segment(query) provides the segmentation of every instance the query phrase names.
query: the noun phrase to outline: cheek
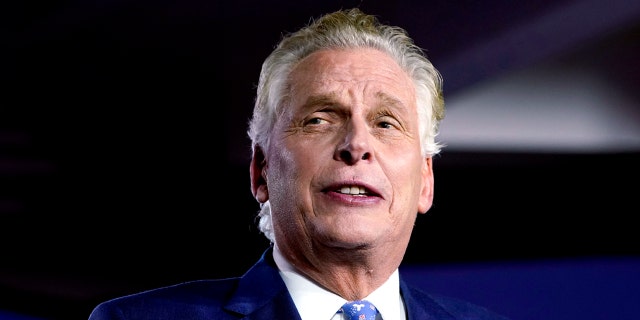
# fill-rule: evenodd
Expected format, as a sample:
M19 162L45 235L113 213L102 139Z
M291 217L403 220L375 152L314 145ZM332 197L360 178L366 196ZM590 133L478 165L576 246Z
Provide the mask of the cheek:
M283 142L279 142L271 151L270 163L273 167L273 173L279 176L279 177L291 175L297 175L311 159L310 160L312 151L308 150L306 152L298 150L295 146L288 146ZM292 179L289 177L285 179Z
M305 186L310 178L305 176L313 173L314 161L317 161L317 157L312 150L299 150L294 146L288 145L283 141L279 141L273 145L268 162L268 172L269 176L268 185L269 189L275 191L270 193L271 198L280 195L286 199L280 199L284 204L291 201L292 197L299 195Z
M286 173L298 177L304 174L313 174L318 167L332 159L332 151L334 148L327 134L321 138L312 139L315 137L305 137L303 133L297 132L293 135L285 138L277 142L271 152L274 157L274 160L278 162L279 170L273 173L279 172L281 174Z
M422 189L422 168L420 160L417 160L409 158L399 158L390 162L389 170L387 172L387 176L393 187L394 195L394 199L393 203L398 206L403 206L402 210L408 210L407 206L410 206L412 210L417 207L420 193Z
M420 157L414 156L406 156L402 157L396 157L387 161L388 175L389 179L393 181L398 181L398 183L405 184L411 181L420 181L420 177L422 170L422 163ZM394 151L389 151L398 154L402 154L402 152ZM407 185L408 188L413 185Z

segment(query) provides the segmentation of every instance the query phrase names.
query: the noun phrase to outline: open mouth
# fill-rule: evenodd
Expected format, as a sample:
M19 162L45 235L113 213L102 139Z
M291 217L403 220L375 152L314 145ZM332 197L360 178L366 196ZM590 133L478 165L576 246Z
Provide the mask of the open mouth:
M363 196L370 195L370 191L369 193L364 187L360 186L354 186L343 186L339 188L337 188L336 192L343 194L358 196Z

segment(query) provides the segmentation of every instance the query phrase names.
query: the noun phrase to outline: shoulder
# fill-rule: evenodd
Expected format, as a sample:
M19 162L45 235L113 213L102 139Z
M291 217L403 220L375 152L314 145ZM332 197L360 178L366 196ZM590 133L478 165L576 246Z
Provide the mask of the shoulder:
M96 306L90 315L89 320L142 320L185 319L196 320L213 319L220 320L241 318L248 314L255 312L265 306L273 306L275 301L285 301L290 302L291 309L295 308L287 291L284 282L280 276L268 249L258 261L242 276L229 278L196 280L153 289L116 298L103 302Z
M153 289L114 299L117 301L128 301L132 302L138 300L168 302L175 300L182 302L187 301L198 301L201 299L211 300L213 298L217 300L225 297L228 292L235 289L240 278L229 278L225 279L205 280L196 280Z
M508 318L484 307L464 300L439 294L429 293L419 288L409 286L405 284L403 288L403 294L408 309L418 313L422 312L421 308L424 308L424 312L431 314L437 314L436 319L443 319L488 320L509 320Z
M115 298L101 303L93 310L89 318L91 320L122 319L173 319L187 316L191 319L204 319L205 315L211 316L223 313L223 307L229 294L236 289L239 278L230 278L215 280L197 280L149 290ZM221 315L213 318L220 319L226 318Z

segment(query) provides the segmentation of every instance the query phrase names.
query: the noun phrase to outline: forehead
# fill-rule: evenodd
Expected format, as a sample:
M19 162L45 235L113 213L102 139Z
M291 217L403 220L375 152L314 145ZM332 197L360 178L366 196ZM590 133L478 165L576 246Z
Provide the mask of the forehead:
M331 93L339 95L347 93L351 95L364 94L375 94L384 93L402 100L414 98L414 87L410 78L390 56L378 50L369 48L358 48L356 49L330 49L318 51L308 56L299 62L290 75L293 96Z

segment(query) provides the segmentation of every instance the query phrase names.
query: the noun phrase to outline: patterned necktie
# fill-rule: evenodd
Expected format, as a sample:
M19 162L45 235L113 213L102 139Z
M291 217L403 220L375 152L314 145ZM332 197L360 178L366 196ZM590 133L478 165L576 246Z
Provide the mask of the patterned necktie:
M349 302L345 303L339 311L347 315L349 320L375 320L378 312L375 306L368 301L364 300L359 300L357 301Z

